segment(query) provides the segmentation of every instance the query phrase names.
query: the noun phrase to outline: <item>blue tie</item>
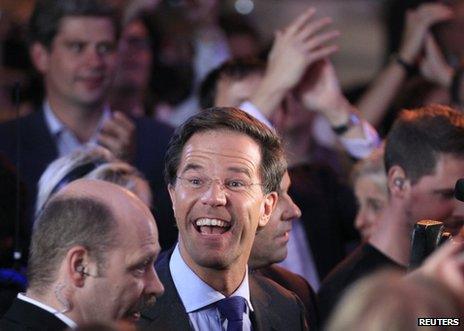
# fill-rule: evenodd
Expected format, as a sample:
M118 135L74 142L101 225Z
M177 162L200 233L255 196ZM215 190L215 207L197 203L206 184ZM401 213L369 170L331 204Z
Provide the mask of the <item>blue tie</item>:
M222 317L226 318L228 320L228 324L227 331L243 331L243 314L245 311L246 305L246 301L243 297L239 296L233 296L221 300L215 303Z

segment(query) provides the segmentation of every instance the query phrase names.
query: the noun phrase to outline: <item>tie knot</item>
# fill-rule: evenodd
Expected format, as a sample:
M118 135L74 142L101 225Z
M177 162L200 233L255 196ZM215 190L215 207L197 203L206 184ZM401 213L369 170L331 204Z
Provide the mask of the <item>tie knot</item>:
M221 315L226 318L229 322L236 321L243 321L243 314L245 311L246 305L246 301L243 297L239 296L233 296L231 297L225 298L215 303Z

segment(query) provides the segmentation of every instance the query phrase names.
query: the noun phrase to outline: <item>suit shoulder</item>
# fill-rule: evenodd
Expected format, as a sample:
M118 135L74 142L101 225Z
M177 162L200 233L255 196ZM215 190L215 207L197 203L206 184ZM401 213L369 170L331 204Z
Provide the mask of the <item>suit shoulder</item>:
M268 277L259 274L257 275L252 275L250 278L254 280L261 290L268 294L272 300L273 304L278 303L282 305L293 307L302 305L300 301L295 293L287 289Z

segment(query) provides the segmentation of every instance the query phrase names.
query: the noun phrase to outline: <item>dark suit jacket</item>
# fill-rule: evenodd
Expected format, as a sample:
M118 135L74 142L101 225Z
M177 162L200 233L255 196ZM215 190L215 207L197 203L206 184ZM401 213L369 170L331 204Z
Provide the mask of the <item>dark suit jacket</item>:
M16 143L16 133L17 123L20 127L20 138L21 148L19 173L28 191L27 205L28 211L28 218L32 223L33 208L35 204L38 180L45 169L58 155L58 150L46 124L42 109L38 109L33 113L17 121L15 120L0 124L0 152L4 153L13 164L17 162ZM155 208L154 212L160 231L160 240L163 247L170 247L177 238L177 231L174 224L169 196L163 179L164 157L173 129L166 125L152 119L143 118L135 120L136 128L136 152L134 164L145 176L150 183L153 192Z
M304 164L288 169L292 184L289 190L289 194L302 211L301 221L306 233L320 280L324 278L349 252L350 248L354 249L359 238L358 234L353 225L356 214L356 201L351 188L340 180L338 175L330 168L326 166L313 164Z
M281 331L298 330L307 330L307 327L304 315L304 308L301 302L294 293L288 291L274 282L264 277L257 275L258 276L250 275L249 282L252 303L254 311L251 317L254 331L283 330ZM175 286L169 268L169 264L170 254L165 254L163 258L156 264L157 273L165 288L165 292L162 297L158 300L154 306L142 312L140 323L143 330L159 330L180 331L193 330L190 324L190 321Z
M67 325L52 314L34 305L22 300L16 299L6 313L0 320L0 331L61 331L66 329Z
M258 275L269 278L281 286L290 291L295 293L304 305L306 312L306 319L311 330L317 330L318 326L319 316L316 303L316 295L310 284L301 276L274 264L263 268L252 271L254 275Z

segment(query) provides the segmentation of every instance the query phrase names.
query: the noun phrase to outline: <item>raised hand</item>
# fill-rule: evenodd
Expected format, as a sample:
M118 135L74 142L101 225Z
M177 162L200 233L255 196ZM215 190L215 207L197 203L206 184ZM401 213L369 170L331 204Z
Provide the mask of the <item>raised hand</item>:
M340 34L337 30L325 31L323 30L331 24L331 19L327 17L319 19L314 19L315 12L315 8L310 8L299 16L286 28L282 31L278 31L269 57L266 71L262 82L256 92L251 98L251 102L260 109L265 116L270 117L275 109L279 106L288 92L296 86L303 76L308 67L319 60L328 56L333 53L338 49L336 45L331 45L330 42Z
M429 33L426 37L424 57L421 61L420 66L420 71L423 76L428 80L432 82L436 83L444 87L449 88L451 84L453 74L453 70L447 63L442 53L432 35Z
M282 87L289 89L293 88L300 80L309 65L335 52L339 48L335 45L328 44L340 34L337 30L327 31L322 31L325 27L329 26L332 22L331 18L327 17L314 20L314 16L316 12L315 8L310 8L298 17L284 30L276 32L275 39L269 58L268 63L267 74L276 79L280 80Z
M135 154L135 124L125 115L121 112L117 111L112 114L112 117L104 122L97 138L97 142L108 149L118 158L130 163L133 161Z
M311 66L308 70L298 86L297 91L303 104L306 109L321 112L326 112L332 110L338 106L340 102L344 97L342 93L339 81L332 63L326 59L324 59Z
M442 4L436 3L426 3L414 10L408 11L406 15L405 28L403 33L403 37L399 52L400 58L410 64L414 64L423 47L425 38L431 26L439 22L443 22L452 18L453 14L452 10L448 7Z

